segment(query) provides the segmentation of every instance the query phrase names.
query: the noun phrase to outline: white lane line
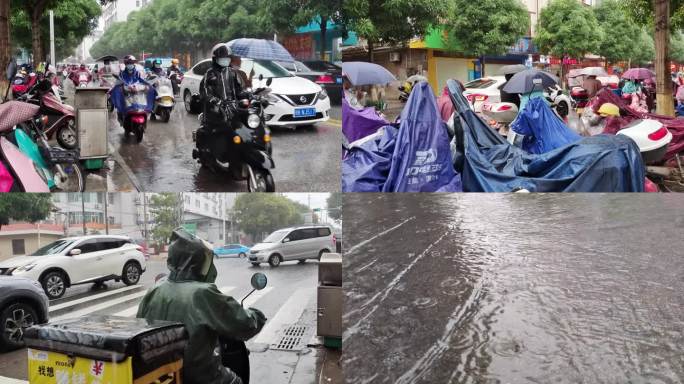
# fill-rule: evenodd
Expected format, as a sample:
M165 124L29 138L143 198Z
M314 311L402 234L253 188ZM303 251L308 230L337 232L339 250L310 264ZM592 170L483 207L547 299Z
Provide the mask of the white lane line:
M368 243L394 230L398 228L408 222L416 218L414 217L416 216L412 216L398 224L384 231L377 234L366 240L362 241L356 245L352 246L346 253L349 254Z
M136 304L121 311L117 313L113 314L113 316L130 317L135 316L137 313L139 305L139 303L136 303ZM227 287L222 287L218 289L224 294L226 294L236 288L231 286L225 286Z
M256 291L245 300L243 304L244 307L247 308L251 306L257 301L264 296L274 288L272 287L265 287L264 289Z
M263 343L270 344L274 341L278 334L285 325L296 323L298 321L309 302L316 292L316 290L307 287L298 289L280 308L274 317L268 320L262 330L253 341L256 343Z
M137 285L132 286L128 286L113 290L85 297L51 306L49 308L50 312L56 311L65 308L100 298L110 296L119 293L141 288L141 286Z
M111 300L105 302L97 305L92 306L76 311L65 314L51 319L53 321L65 319L69 318L80 317L106 308L126 302L143 296L148 292L144 291L141 291L135 293Z

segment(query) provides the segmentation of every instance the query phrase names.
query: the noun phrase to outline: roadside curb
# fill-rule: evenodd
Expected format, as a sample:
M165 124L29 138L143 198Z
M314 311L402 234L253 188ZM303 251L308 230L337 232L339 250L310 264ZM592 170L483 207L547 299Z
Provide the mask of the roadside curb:
M131 169L126 163L122 156L117 152L119 151L114 150L113 146L109 145L109 151L111 154L111 156L114 160L122 169L125 173L128 178L138 192L142 191L141 185L139 181Z
M340 127L342 126L342 122L341 120L329 119L326 123L333 126Z

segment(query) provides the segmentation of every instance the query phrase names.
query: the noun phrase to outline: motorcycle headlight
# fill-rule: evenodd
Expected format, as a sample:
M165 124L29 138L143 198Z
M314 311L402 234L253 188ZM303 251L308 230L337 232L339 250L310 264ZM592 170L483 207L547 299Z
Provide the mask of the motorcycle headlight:
M267 97L268 102L272 104L274 104L280 102L280 99L277 97L273 95L269 94Z
M319 93L319 99L321 100L325 100L328 96L327 91L324 89L322 89Z
M260 118L258 115L254 114L249 114L247 121L247 124L250 128L254 129L258 128L261 122Z

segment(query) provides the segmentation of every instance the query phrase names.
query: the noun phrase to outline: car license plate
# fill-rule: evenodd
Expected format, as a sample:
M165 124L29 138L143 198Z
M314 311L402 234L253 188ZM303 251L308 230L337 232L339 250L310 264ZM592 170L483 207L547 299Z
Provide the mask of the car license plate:
M294 110L294 117L296 118L309 117L315 116L315 108L298 108Z
M338 84L342 84L342 79L341 77L337 77L336 79L336 83Z

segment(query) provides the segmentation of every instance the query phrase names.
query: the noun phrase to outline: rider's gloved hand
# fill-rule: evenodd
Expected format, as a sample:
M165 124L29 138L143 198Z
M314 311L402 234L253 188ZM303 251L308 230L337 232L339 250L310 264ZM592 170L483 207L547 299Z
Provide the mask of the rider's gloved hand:
M255 308L251 307L247 308L254 314L257 319L258 324L261 325L265 324L265 323L267 319L265 315L259 310Z

